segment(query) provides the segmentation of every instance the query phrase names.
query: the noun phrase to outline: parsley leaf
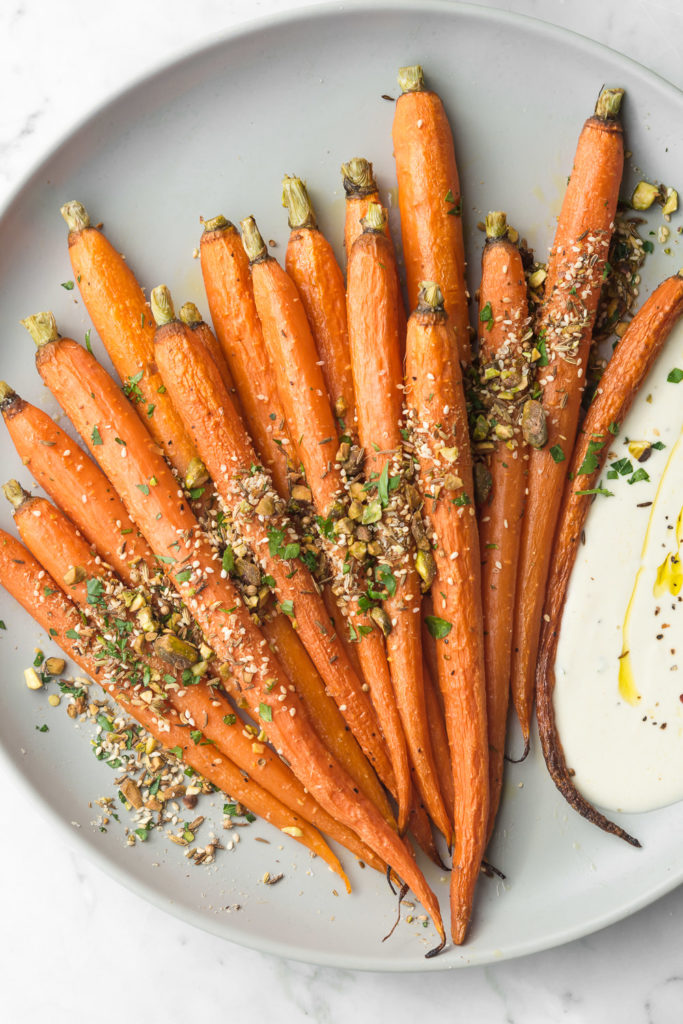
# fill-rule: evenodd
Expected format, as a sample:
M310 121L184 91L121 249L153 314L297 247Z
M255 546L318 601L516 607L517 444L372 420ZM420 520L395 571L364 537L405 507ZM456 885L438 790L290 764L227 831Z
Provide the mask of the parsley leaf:
M452 624L445 620L437 616L429 615L424 620L431 636L437 639L445 638L450 632L452 628Z
M550 450L550 454L555 462L557 463L561 462L565 460L565 455L562 448L558 445L553 445Z

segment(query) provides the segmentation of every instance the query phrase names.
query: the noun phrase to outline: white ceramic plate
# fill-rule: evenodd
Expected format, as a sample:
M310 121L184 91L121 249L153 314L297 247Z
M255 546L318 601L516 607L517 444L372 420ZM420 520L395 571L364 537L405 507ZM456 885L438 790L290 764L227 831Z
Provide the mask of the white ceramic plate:
M604 82L625 85L628 147L653 179L674 183L683 161L683 139L672 130L683 118L681 94L621 55L548 26L488 10L415 0L411 3L346 4L272 19L188 56L129 90L73 132L25 182L0 220L0 304L3 338L0 373L21 394L55 414L57 407L34 373L30 340L17 321L37 309L53 308L63 332L81 339L89 325L77 295L59 286L72 278L59 206L79 197L127 256L147 288L164 280L179 301L193 299L205 310L199 266L191 256L200 234L199 217L224 213L235 221L252 212L281 255L288 233L279 188L284 171L307 178L323 229L338 241L344 214L339 165L355 154L372 158L385 195L395 186L390 135L393 107L382 94L396 95L396 68L420 61L451 114L462 179L473 291L482 239L475 226L488 208L503 208L541 254L548 246L579 129ZM76 839L99 863L137 893L199 926L246 946L321 964L373 970L436 970L516 956L565 942L628 915L676 886L683 877L683 806L622 820L644 843L640 852L600 833L569 810L546 776L536 747L527 763L508 768L501 815L489 859L508 876L505 883L481 879L469 943L426 962L424 952L434 944L434 929L404 922L384 945L396 908L383 878L359 869L346 857L355 890L351 897L333 895L338 880L292 842L278 850L279 835L255 824L235 852L222 854L212 870L189 868L180 850L156 838L134 850L125 849L122 830L93 830L88 801L112 790L110 770L92 757L86 731L46 705L46 694L27 691L21 676L37 643L49 647L30 619L0 595L0 614L10 628L0 637L4 674L0 742L7 766L27 785L27 799L40 800L73 837L71 822L81 823ZM680 264L659 253L649 261L643 292ZM2 441L4 480L12 474L30 484L5 435ZM428 866L429 878L447 907L448 880ZM279 886L268 888L259 883L265 869L286 874ZM46 720L51 731L41 735L34 727ZM268 837L272 845L252 842L254 834ZM2 509L2 525L11 528L9 512ZM224 907L238 903L242 910L228 914Z

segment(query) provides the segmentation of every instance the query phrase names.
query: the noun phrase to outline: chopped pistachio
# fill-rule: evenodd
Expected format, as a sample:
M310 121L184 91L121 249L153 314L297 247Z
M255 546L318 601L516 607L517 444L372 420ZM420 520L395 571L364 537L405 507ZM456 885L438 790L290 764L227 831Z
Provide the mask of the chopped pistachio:
M56 676L60 675L65 671L66 663L63 658L53 657L49 657L46 661L44 667L45 673L51 676Z
M64 583L68 586L72 586L81 583L86 577L86 572L81 566L71 566L64 575L63 578Z
M522 412L522 431L524 438L532 447L540 449L547 443L548 435L545 412L541 403L535 399L530 399L525 402Z
M540 268L532 272L529 276L528 281L529 285L533 290L541 286L547 277L547 272L542 266Z
M306 503L312 502L312 493L310 489L304 485L296 484L291 488L291 496L293 500Z
M659 187L645 181L640 181L637 185L632 195L631 202L632 208L641 211L649 209L658 197L659 193Z
M43 687L43 683L35 668L31 667L24 670L25 681L28 688L32 690L37 690Z
M356 541L350 545L348 551L351 556L358 561L363 561L367 553L367 544L362 541Z
M261 499L256 506L255 510L257 514L265 517L269 517L273 515L275 511L275 505L273 497L267 493Z
M439 451L440 456L447 462L452 463L456 461L458 457L458 449L456 445L451 447L442 447Z
M416 555L415 568L422 581L422 591L425 592L429 590L437 573L437 568L432 552L419 549Z
M378 606L374 606L370 611L370 616L379 628L385 637L389 635L392 629L392 625L390 617L384 609Z
M678 210L678 193L674 188L667 187L665 190L665 201L662 210L662 214L665 216L669 216Z
M362 503L354 499L351 502L348 509L348 515L350 519L355 520L360 519L363 514L363 507Z
M628 445L629 454L639 462L645 462L650 455L652 447L650 442L646 441L630 441Z
M182 667L189 667L199 661L199 653L196 647L191 643L171 634L165 634L154 641L154 649L157 655L165 661L175 666Z

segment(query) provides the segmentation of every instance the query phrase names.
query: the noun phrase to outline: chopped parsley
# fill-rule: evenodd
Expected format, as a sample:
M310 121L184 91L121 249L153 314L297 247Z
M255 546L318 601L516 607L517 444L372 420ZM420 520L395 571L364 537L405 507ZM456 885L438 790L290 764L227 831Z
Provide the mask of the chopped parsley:
M451 632L452 624L446 620L434 615L427 615L424 620L431 636L437 639L445 638Z
M555 445L550 448L550 454L553 459L557 464L565 460L565 454L560 445Z
M103 445L103 441L97 425L96 424L93 428L91 435L91 439L94 446Z

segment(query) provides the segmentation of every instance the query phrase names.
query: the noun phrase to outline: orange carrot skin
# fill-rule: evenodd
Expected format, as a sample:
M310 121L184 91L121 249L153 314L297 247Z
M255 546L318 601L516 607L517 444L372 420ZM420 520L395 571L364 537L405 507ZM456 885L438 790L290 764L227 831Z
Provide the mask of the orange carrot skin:
M175 672L179 685L178 690L167 690L167 699L182 721L197 726L201 723L201 732L241 769L255 777L260 776L260 784L291 809L296 811L312 824L326 832L376 869L383 870L383 865L352 831L341 826L314 801L278 756L262 744L254 751L254 738L245 737L241 723L227 726L222 717L233 709L219 691L209 689L201 682L191 686L183 686L180 673ZM23 542L62 589L76 604L87 612L90 606L86 579L69 586L64 582L65 574L73 565L81 568L88 578L112 579L109 569L91 551L74 526L61 512L44 499L31 496L14 513L14 519ZM170 666L151 653L142 659L162 676L170 672Z
M473 489L467 418L460 367L454 350L452 329L441 314L416 312L409 318L407 343L406 398L419 431L415 447L420 464L420 486L425 497L425 509L438 543L433 553L438 573L432 585L434 615L451 625L449 632L436 640L440 687L442 691L453 770L455 798L455 843L451 881L451 928L453 941L463 943L471 913L474 892L486 843L488 815L488 742L478 534L472 499ZM462 480L461 503L455 506L452 491L441 491L435 501L430 498L433 471L438 480L445 471L455 473ZM439 452L442 447L458 449L458 459L443 465Z
M575 439L592 330L615 217L623 165L623 134L619 123L592 116L586 123L579 139L572 174L567 189L549 259L544 306L541 312L541 327L545 327L549 366L539 370L549 438L544 448L530 452L526 507L522 529L513 636L512 671L512 697L527 747L533 706L535 671L544 597L562 491ZM553 325L567 314L574 323L580 315L585 326L576 329L576 363L557 354ZM582 263L581 278L575 270L578 261ZM580 314L574 311L580 301Z
M158 363L169 391L182 409L188 429L199 447L219 494L231 509L243 500L238 484L241 477L247 476L256 459L254 450L215 368L190 341L183 323L173 321L158 329L155 343ZM384 778L390 778L391 769L378 728L373 709L330 621L323 600L307 567L301 562L286 561L269 551L268 528L284 525L280 516L254 516L242 522L243 535L274 579L279 599L291 601L300 633L317 668L340 707L345 707L345 716L363 749Z
M98 467L83 451L46 413L15 395L11 395L1 404L4 419L18 454L37 482L76 525L89 543L97 547L102 556L126 582L131 582L135 572L130 568L141 560L153 567L154 559L151 550L133 522L115 490Z
M355 243L349 256L347 298L349 333L355 389L358 400L358 436L365 453L365 474L369 480L372 473L380 474L389 457L388 452L402 452L401 426L403 419L403 374L400 356L397 282L389 263L390 242L382 232L366 230ZM446 837L450 838L449 817L441 793L427 723L422 666L420 607L421 599L420 582L411 560L393 595L384 603L393 625L385 641L395 696L422 799L433 821Z
M683 277L679 273L663 281L643 305L630 324L611 357L579 432L564 492L548 582L541 632L536 680L536 695L539 731L544 756L551 776L560 790L579 813L605 830L617 834L631 843L632 838L597 812L575 789L556 728L553 705L555 681L554 665L567 591L586 519L594 496L576 493L596 487L612 442L614 426L622 424L636 394L651 369L674 325L683 316ZM591 473L580 473L591 442L602 441L602 448L590 446L597 463Z
M465 277L465 257L461 210L462 202L451 128L442 102L437 93L425 89L415 92L405 92L397 99L392 133L397 174L403 250L407 281L409 309L416 309L420 281L436 281L443 292L446 310L455 329L458 356L463 363L470 363L471 357L468 299Z
M294 682L303 702L309 710L313 726L323 742L365 794L381 812L384 818L394 827L395 823L393 815L383 790L362 751L336 705L326 693L324 684L299 637L285 616L280 614L264 624L263 631L288 675Z
M292 230L287 247L285 269L297 289L313 335L328 395L337 414L347 427L352 431L355 418L355 400L349 350L346 311L346 293L343 275L330 244L318 228L302 227Z
M246 779L237 767L215 747L196 745L190 741L187 729L176 723L170 715L162 721L144 703L131 703L131 693L113 680L102 678L102 665L83 646L82 641L69 638L68 633L79 630L82 625L76 606L59 589L58 584L48 576L27 549L9 534L0 530L0 583L55 641L65 654L93 679L166 748L176 746L182 749L182 760L260 817L277 827L297 830L293 837L321 857L344 881L350 892L350 884L338 860L319 834L302 816L290 810L250 778Z
M448 739L445 726L444 712L440 694L437 690L434 678L438 679L438 667L433 677L427 659L423 657L423 674L426 712L431 743L438 772L440 786L449 816L449 821L453 826L453 810L455 802L452 767Z
M222 380L231 396L233 403L239 409L239 400L227 359L215 335L208 324L203 321L186 325L198 341L203 344L216 364Z
M235 684L240 686L253 716L263 720L263 705L269 706L272 719L265 729L275 748L283 753L297 776L328 813L355 831L379 857L401 875L432 918L442 939L445 935L437 901L401 841L366 797L355 792L352 782L311 729L301 702L288 690L289 680L277 659L266 650L267 642L252 621L230 581L220 577L220 562L204 538L173 477L138 418L111 379L90 354L69 338L41 346L36 360L39 371L87 444L98 422L103 442L97 452L100 462L157 556L193 559L191 579L177 579L178 568L167 573L219 657L233 666ZM127 441L129 458L122 459L115 450L114 435ZM277 700L278 694L288 694L284 703Z
M491 477L490 497L480 510L479 537L482 567L482 594L489 744L490 797L489 804L489 837L492 832L499 803L502 786L509 697L513 617L529 449L517 426L515 437L507 443L499 441L487 461ZM510 356L521 355L523 336L529 325L527 289L519 248L505 237L487 239L483 254L479 304L480 312L489 304L491 320L483 320L479 316L479 343L480 359L483 364L493 362L501 349L507 349Z
M215 331L230 368L240 400L246 424L262 463L271 473L277 489L282 496L287 496L286 456L292 456L294 451L286 426L281 402L273 382L271 369L255 304L248 259L243 249L240 237L234 225L228 224L214 230L204 231L200 245L200 255L204 284Z
M68 233L69 255L82 298L95 327L123 383L135 377L142 399L136 401L137 391L131 396L138 414L183 480L196 453L183 427L180 417L162 388L162 380L154 365L153 347L154 321L143 291L129 266L101 231L92 226Z

